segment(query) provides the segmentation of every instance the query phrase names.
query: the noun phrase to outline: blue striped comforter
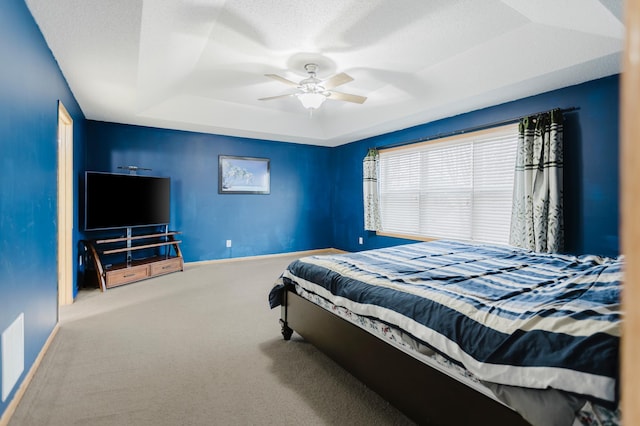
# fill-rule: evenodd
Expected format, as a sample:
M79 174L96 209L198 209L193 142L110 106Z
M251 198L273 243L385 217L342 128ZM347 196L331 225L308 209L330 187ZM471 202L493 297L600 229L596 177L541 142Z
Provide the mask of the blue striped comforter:
M376 318L404 330L466 368L482 380L503 384L533 388L554 388L606 401L617 402L618 357L621 315L619 301L622 273L622 258L614 259L591 256L573 256L536 253L511 247L471 244L441 240L347 254L311 256L292 262L269 295L271 307L278 306L285 282L292 282L357 314Z

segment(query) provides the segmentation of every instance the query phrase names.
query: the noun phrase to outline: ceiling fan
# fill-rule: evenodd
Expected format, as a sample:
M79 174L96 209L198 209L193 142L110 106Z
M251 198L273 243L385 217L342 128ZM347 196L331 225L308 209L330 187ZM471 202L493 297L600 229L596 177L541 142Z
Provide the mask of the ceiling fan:
M361 104L368 98L362 96L335 91L334 88L354 80L352 77L344 73L339 73L328 79L323 81L317 78L316 75L318 68L318 64L308 63L304 67L309 76L298 83L275 74L264 74L268 77L298 89L297 92L262 98L258 99L264 101L293 96L297 97L305 108L312 110L319 108L326 99L330 99Z

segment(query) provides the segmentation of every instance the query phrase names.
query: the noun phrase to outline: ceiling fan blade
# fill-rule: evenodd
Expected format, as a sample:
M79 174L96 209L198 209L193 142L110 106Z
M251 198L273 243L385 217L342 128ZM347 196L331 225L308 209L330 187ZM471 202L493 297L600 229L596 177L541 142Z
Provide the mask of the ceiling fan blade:
M257 100L263 101L270 100L287 97L294 96L294 94L284 94L282 95L272 96L270 97L260 98Z
M339 73L324 81L322 85L328 90L354 80L352 77L344 73Z
M339 100L361 104L365 102L367 98L366 97L352 94L348 94L340 92L332 91L330 91L331 95L330 94L329 99Z
M299 84L280 76L275 74L266 74L264 75L268 77L274 79L283 83L294 87L298 87L300 85Z

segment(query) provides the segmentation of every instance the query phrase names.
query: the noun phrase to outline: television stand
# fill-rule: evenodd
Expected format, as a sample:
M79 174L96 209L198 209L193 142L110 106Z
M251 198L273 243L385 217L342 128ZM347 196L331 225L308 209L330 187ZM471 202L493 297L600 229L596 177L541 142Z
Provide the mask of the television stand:
M174 237L181 232L171 231L143 234L133 236L129 227L125 237L110 238L85 241L84 243L92 258L101 291L114 287L173 272L183 271L184 267L182 254L179 246L181 242Z

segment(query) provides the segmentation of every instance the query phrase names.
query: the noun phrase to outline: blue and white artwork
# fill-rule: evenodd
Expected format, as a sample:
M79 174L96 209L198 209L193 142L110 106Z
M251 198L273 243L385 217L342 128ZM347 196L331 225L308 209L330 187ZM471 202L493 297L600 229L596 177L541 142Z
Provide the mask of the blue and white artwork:
M237 193L266 194L270 194L270 165L269 159L248 157L222 156L219 156L219 193Z

